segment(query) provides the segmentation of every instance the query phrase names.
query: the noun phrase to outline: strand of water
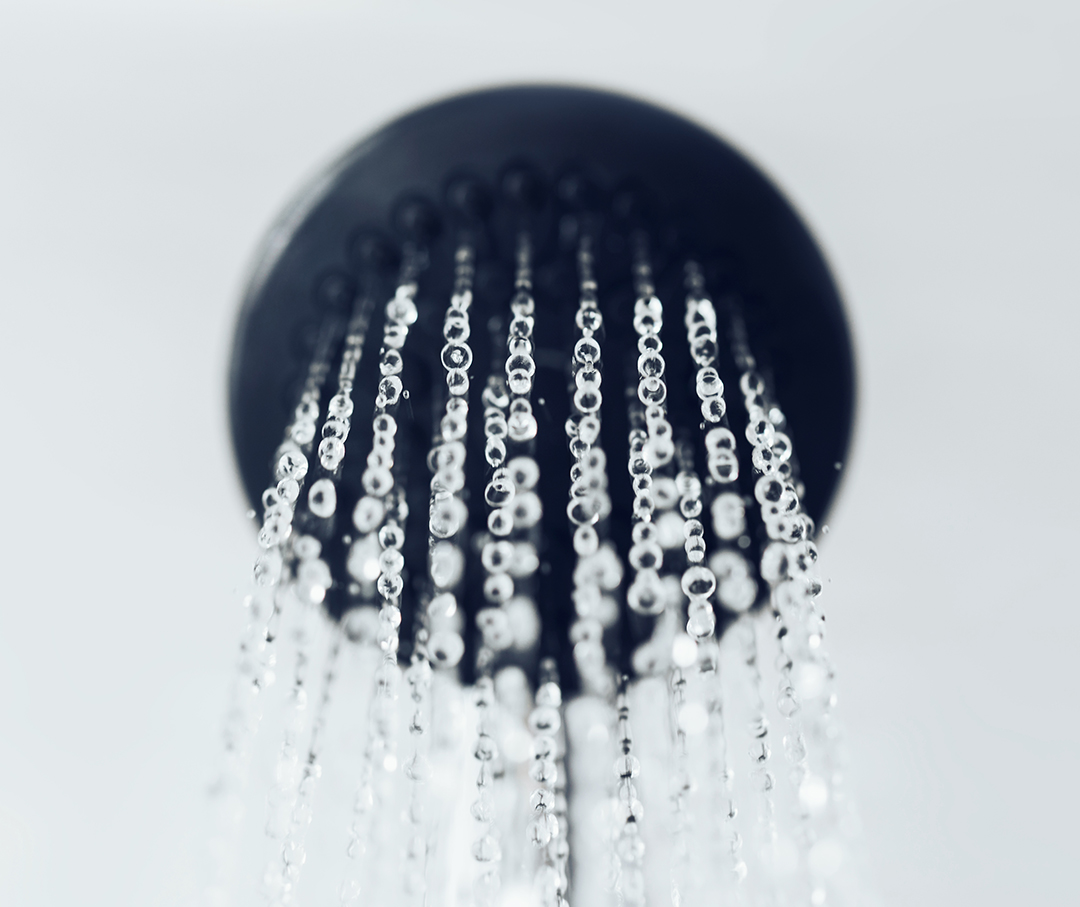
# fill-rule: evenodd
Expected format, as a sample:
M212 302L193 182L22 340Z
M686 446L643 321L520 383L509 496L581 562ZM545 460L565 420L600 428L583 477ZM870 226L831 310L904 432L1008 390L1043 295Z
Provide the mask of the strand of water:
M481 557L485 576L483 590L485 600L496 607L484 607L475 615L482 642L477 658L478 669L489 674L497 654L513 645L507 614L496 606L513 596L514 581L509 572L513 556L513 545L507 540L514 530L513 504L517 489L506 468L507 440L510 436L511 395L507 385L507 369L498 367L499 336L492 320L493 363L482 397L484 408L485 456L490 469L484 491L484 499L487 506L487 526L491 539L485 544ZM515 294L511 303L514 326L507 329L506 342L508 347L514 332L531 347L533 302L527 291L519 292L515 284ZM523 372L524 387L531 389L531 375ZM521 417L515 421L516 430L521 431Z
M637 380L636 395L627 394L629 405L628 469L634 495L629 563L634 575L626 594L628 608L639 614L656 618L650 638L634 651L631 662L638 676L671 673L679 620L679 576L670 567L663 576L665 546L674 548L683 541L683 516L662 513L677 503L692 509L692 501L679 501L681 475L674 480L665 474L675 455L672 426L667 419L666 363L662 351L663 306L655 292L646 235L634 236L632 271L635 294L633 326L638 337ZM683 798L669 787L672 827L671 854L667 854L668 840L655 839L654 861L669 860L668 886L670 899L676 904L682 899L680 874L687 864L679 856L685 819ZM674 721L669 694L656 704L668 712L669 727ZM652 779L659 793L671 777ZM631 899L635 899L637 872L632 870ZM645 847L644 827L638 831L641 849ZM641 862L642 886L646 882ZM638 830L640 817L633 824ZM711 605L705 608L711 617ZM619 846L631 846L626 840Z
M265 888L273 903L284 903L289 900L304 857L303 843L289 842L292 829L302 837L310 820L310 798L305 793L306 787L313 786L315 764L301 765L298 741L304 730L308 699L306 677L313 626L318 617L315 610L323 601L333 581L328 563L321 558L322 543L312 535L293 537L288 559L295 573L290 589L301 605L300 623L296 631L296 668L282 745L275 774L275 784L268 795L269 807L267 833L274 841L286 837L282 848L283 866L272 860L265 876ZM365 295L358 298L346 332L338 375L337 391L329 401L319 449L319 468L325 474L310 484L305 504L309 513L320 520L328 520L335 514L337 502L337 479L344 456L353 408L352 393L356 367L362 353L372 308L371 298ZM314 436L314 425L306 422L301 431L291 431L294 442L310 444ZM288 496L298 508L300 499L289 491Z
M263 493L264 516L259 538L261 550L253 569L257 592L244 598L245 624L240 643L236 681L233 685L223 734L225 745L225 763L211 788L211 795L224 800L223 821L218 829L216 847L223 865L229 860L243 814L241 793L245 787L252 754L251 746L262 720L261 693L274 682L276 657L275 643L281 611L281 581L284 564L283 546L292 533L292 502L284 496L303 480L319 410L319 400L327 372L336 329L334 322L326 322L320 334L299 401L278 452L273 482ZM226 896L225 866L220 865L216 882L208 894L219 900ZM287 468L300 475L299 481L286 475ZM297 449L303 459L303 467L295 457Z
M473 884L474 903L480 907L489 907L496 902L501 882L498 865L502 857L502 851L498 840L494 799L492 789L494 781L492 764L498 756L497 744L492 733L490 712L495 704L494 683L489 675L477 678L474 694L477 716L477 738L473 755L479 764L476 783L477 796L471 808L472 817L482 826L472 846L472 854L478 868Z
M819 607L821 581L816 572L817 550L812 540L815 529L813 522L803 511L799 500L801 488L793 466L793 444L782 428L786 426L785 416L771 394L750 350L744 325L736 313L733 319L732 341L748 418L747 438L753 444L753 461L756 475L755 494L771 542L762 554L761 574L770 583L775 625L780 646L778 708L790 722L786 743L800 816L800 863L810 871L811 903L825 903L828 880L845 858L843 845L834 837L821 837L813 825L837 825L832 805L837 801L836 730L832 721L834 672L823 645L824 620ZM821 751L819 772L811 772L803 729L806 725ZM804 717L810 711L808 726Z
M673 762L670 790L673 808L672 861L672 902L674 906L695 898L698 881L691 861L691 835L695 822L690 794L697 786L690 772L687 732L700 733L709 721L708 711L701 702L688 702L685 670L708 659L715 648L715 616L709 600L717 587L711 570L703 565L707 555L703 524L698 518L702 513L702 483L693 468L693 450L690 444L681 441L675 448L679 470L676 479L682 525L682 535L686 566L680 580L681 590L693 607L686 624L687 635L677 634L672 645L671 665L668 675L668 709L672 740Z
M535 488L541 475L534 455L538 426L532 407L532 394L536 365L533 355L535 304L532 296L531 247L527 232L519 236L514 294L509 307L511 316L507 330L504 382L508 393L505 421L506 428L498 463L489 455L492 470L483 495L490 509L488 526L493 538L484 545L481 555L486 576L483 590L488 606L477 615L486 648L494 654L509 649L528 651L538 639L540 623L533 596L533 577L540 564L536 544L537 529L542 515L542 505ZM498 405L491 410L491 425L502 431ZM514 454L507 462L507 453Z
M480 673L475 685L474 698L477 711L476 738L473 754L479 764L476 782L476 798L469 810L479 827L471 850L476 868L473 883L473 902L480 907L490 907L495 901L500 885L498 864L503 854L498 841L494 799L491 790L493 783L491 763L498 755L497 745L489 730L489 711L494 705L494 687L491 677L491 669L497 647L505 647L509 642L507 631L500 635L498 622L490 620L481 621L480 614L496 609L485 609L477 614L477 624L482 636L482 644L477 656L477 668ZM509 405L503 376L492 374L482 395L485 408L485 455L491 469L498 469L505 460L505 439L507 431L505 412ZM488 526L493 535L508 534L513 521L489 502Z
M351 861L360 858L359 846L367 838L361 826L373 820L373 789L371 783L373 771L374 735L372 731L375 687L374 674L382 659L382 653L375 642L377 621L374 610L368 607L358 607L347 612L342 619L342 629L346 639L358 647L356 662L363 687L359 690L354 689L354 697L350 704L350 710L358 722L357 726L364 729L360 777L352 806L347 855ZM355 905L361 893L360 882L350 872L339 886L339 897L342 905Z
M671 424L666 419L667 386L664 380L665 364L660 336L663 323L663 307L656 295L644 237L638 237L635 244L633 275L636 295L633 324L638 337L638 379L636 400L631 403L628 465L634 496L629 562L635 573L627 592L627 604L635 613L652 616L662 615L672 598L659 575L664 558L653 516L657 503L652 491L654 471L670 462L674 455ZM663 645L648 647L663 649Z
M262 526L258 535L258 543L264 550L256 561L254 571L257 586L273 589L281 582L285 563L284 545L291 536L295 507L309 470L309 458L319 416L321 391L329 369L329 360L337 331L333 322L327 322L321 333L293 420L286 430L286 438L274 454L273 484L263 491L262 502L264 510Z
M567 514L573 529L573 544L576 555L572 596L577 617L571 628L574 658L584 689L590 694L608 697L614 693L614 678L606 663L602 634L618 619L618 604L611 594L620 587L623 576L622 563L610 541L601 542L600 534L611 511L605 453L600 443L603 380L600 335L603 329L603 317L599 310L592 238L584 235L578 249L579 305L575 318L577 331L573 367L572 413L565 426L573 462L570 471L570 487ZM577 355L578 348L588 350L584 357Z
M296 614L296 624L292 633L295 662L292 682L288 695L283 734L275 767L273 784L267 794L267 816L264 831L277 849L287 830L289 818L296 799L302 772L300 741L307 727L308 705L308 687L313 637L318 627L318 612L310 602L300 601ZM279 898L281 873L276 852L268 866L264 881L267 895L272 900Z
M337 391L328 403L327 414L322 426L319 448L319 469L323 474L310 485L306 500L307 512L327 526L337 510L337 487L346 451L345 445L351 428L351 418L354 410L353 391L356 368L361 358L375 299L366 292L358 298L346 333L338 375ZM321 543L312 536L304 536L294 542L294 556L299 557L294 586L299 600L315 604L322 604L333 582L329 565L320 557Z
M504 368L510 399L507 422L510 458L501 482L496 470L486 490L490 504L502 500L508 479L512 498L501 505L512 512L513 528L509 540L487 543L481 555L493 581L501 564L507 564L512 583L484 589L489 601L505 614L513 651L530 652L540 639L540 618L535 601L542 506L536 488L541 476L536 456L538 424L531 406L536 365L533 355L536 306L532 294L532 246L527 231L519 235L514 293L507 333L507 357ZM531 780L553 788L559 781L554 738L561 732L561 696L557 684L538 689L536 703L525 722L534 736L533 759L529 766ZM509 815L526 826L526 836L546 854L558 832L558 819L549 812L531 819L520 805ZM532 880L543 907L556 907L567 889L553 865L543 865ZM558 703L553 706L540 700L558 693Z
M286 837L299 799L306 770L302 762L300 742L308 727L309 679L314 638L324 622L318 607L331 584L329 567L320 557L322 544L312 536L306 535L294 539L292 546L292 558L295 563L295 579L289 587L289 593L295 600L296 624L292 631L295 653L295 665L280 749L275 769L274 781L267 795L268 810L265 830L270 841L279 842ZM282 867L279 859L272 858L264 877L265 892L273 904L287 899L289 866Z
M386 718L375 710L384 683L378 678L373 693L369 700L365 746L362 754L356 793L354 799L352 820L349 830L349 840L346 852L353 865L340 886L339 895L343 907L355 907L364 893L364 888L361 880L374 825L377 802L374 781L374 776L380 740L379 723ZM382 665L376 668L377 678Z
M460 496L465 484L464 470L468 421L468 370L472 362L468 311L471 304L475 254L468 243L460 245L455 254L455 282L443 325L444 344L440 358L445 371L448 394L437 438L428 459L435 471L430 483L429 520L429 574L436 593L417 625L412 663L406 674L414 707L409 729L414 741L413 755L404 768L411 783L409 811L410 832L406 848L405 893L425 903L429 846L428 835L432 798L428 786L433 772L427 755L431 706L432 663L447 670L456 666L465 651L455 590L462 578L464 559L461 536L468 524L468 509Z
M322 695L312 724L311 737L298 786L298 794L292 808L288 829L282 848L280 870L280 884L274 905L286 905L292 902L301 871L307 857L305 843L307 831L313 817L313 800L316 785L322 774L320 760L327 715L337 674L337 662L341 647L342 633L340 626L334 626L324 674Z
M465 485L466 444L468 427L468 369L473 359L469 313L473 297L474 251L469 244L461 244L455 255L455 283L443 324L444 345L440 358L444 369L448 394L436 442L428 458L433 472L429 510L429 573L435 593L429 605L417 639L418 647L439 667L454 668L465 652L459 604L455 592L464 574L465 552L461 534L468 528L468 509L461 495Z
M710 773L713 779L714 803L712 813L722 859L735 883L735 899L741 906L745 901L743 883L747 874L747 865L742 856L742 837L735 825L738 809L734 794L734 773L729 766L728 743L725 725L723 693L720 672L721 663L719 646L710 641L703 649L699 661L699 667L705 683L708 739L710 757Z
M228 904L240 829L245 811L243 798L252 759L252 745L263 719L262 693L276 680L276 641L285 595L281 582L285 569L285 550L292 531L293 507L307 471L307 461L319 413L319 402L340 325L337 319L328 318L320 330L299 401L276 454L271 483L262 493L263 519L258 538L261 551L252 567L256 590L244 599L245 623L240 642L236 678L232 685L223 734L225 751L223 765L210 789L211 797L218 802L218 820L210 845L214 865L212 881L204 893L207 904Z
M775 778L770 770L772 754L770 742L770 724L767 717L762 688L763 682L759 664L755 620L748 614L736 624L741 657L747 670L751 717L749 727L751 741L748 751L751 761L750 778L759 793L758 838L763 861L767 861L772 854L777 837L775 795ZM775 902L777 895L775 877L770 873L762 877L768 899Z
M395 747L396 710L395 703L399 678L398 657L404 560L401 550L405 540L405 520L407 512L404 490L395 477L395 454L397 425L394 415L405 392L396 385L390 394L385 393L380 380L372 423L373 445L361 481L367 496L382 500L384 515L378 536L381 549L376 587L381 599L377 640L385 656L377 680L380 692L377 724L384 772L393 772L397 766ZM401 350L418 315L415 300L417 289L415 260L407 253L402 274L394 298L387 302L380 355L380 373L382 378L400 378L403 365Z
M477 664L487 679L499 652L514 649L525 652L534 646L539 638L539 618L533 597L533 575L540 566L534 537L543 512L538 494L533 490L540 478L539 466L533 456L538 427L531 398L536 367L533 357L534 303L532 295L531 243L527 233L520 233L516 253L514 293L509 306L511 317L506 331L506 358L501 375L495 364L482 398L485 405L485 454L491 470L483 493L489 509L487 523L490 536L481 549L481 561L485 572L483 592L487 605L476 614L483 642ZM489 816L474 847L474 857L491 865L482 868L476 888L478 902L484 902L500 887L499 859L502 849L497 847L500 817L485 808L484 796L478 797L477 807ZM477 783L487 782L490 766L486 762ZM481 734L476 753L484 751L486 730ZM508 446L516 455L507 462ZM483 859L494 852L500 855L489 860ZM492 347L498 349L498 337ZM496 841L496 849L487 844Z
M432 679L432 665L422 652L417 650L405 675L413 705L413 712L409 727L414 743L413 754L404 766L404 773L411 783L410 800L407 814L410 826L406 847L406 862L404 878L405 895L421 905L425 903L427 887L426 877L428 849L426 826L429 813L427 787L433 773L427 754L428 742L426 738L430 719L430 695Z
M556 757L556 779L553 787L555 795L554 807L552 811L557 823L555 835L547 848L547 856L556 870L558 898L555 907L569 907L570 865L570 826L566 760L567 744L566 713L556 665L552 659L541 665L541 684L535 697L538 706L560 709L560 726L555 737L557 746Z
M709 577L702 569L684 575L684 592L689 596L693 593L714 592L719 605L737 614L748 610L757 598L757 585L740 547L751 543L746 534L745 503L736 491L723 490L735 484L740 474L736 439L728 423L724 386L715 365L719 350L716 311L705 291L703 274L695 261L685 265L686 306L685 321L689 351L697 369L694 382L702 417L702 427L712 498L709 508L716 548L708 558ZM720 649L712 639L713 629L704 624L694 628L690 619L687 633L698 639L702 654L698 665L705 684L706 707L709 717L712 774L718 803L715 811L719 847L736 883L735 896L741 902L744 896L742 885L748 866L741 855L742 838L733 823L738 812L733 795L733 774L729 767L724 723L723 690L720 677ZM687 521L687 561L700 564L707 556L703 527L698 520ZM697 636L709 628L708 638Z
M488 605L477 612L476 624L481 636L474 696L477 712L477 732L474 756L479 765L476 783L477 796L470 810L479 827L471 850L477 868L473 883L473 902L484 907L494 904L501 886L499 829L492 790L494 782L493 764L499 755L490 713L496 702L491 674L498 654L514 645L508 613L499 606L513 597L514 580L509 571L514 559L514 545L508 539L514 529L514 501L518 490L506 467L507 439L511 437L511 421L517 438L535 437L536 426L529 400L519 395L531 391L535 362L531 369L524 367L524 357L531 361L534 302L530 294L529 251L527 236L518 245L514 293L511 303L512 320L506 334L506 345L511 354L503 368L498 368L499 339L496 320L491 322L493 357L492 369L481 397L484 405L485 458L490 469L484 491L489 537L480 553L484 572L483 594ZM511 361L514 357L515 397L526 405L511 411L511 393L508 389Z
M313 536L292 537L288 562L295 566L291 590L302 606L296 633L296 667L283 739L275 774L275 783L268 796L267 834L274 841L286 834L302 791L303 775L298 744L305 727L308 696L306 678L311 637L317 617L313 610L323 601L332 581L329 565L320 557L322 544ZM311 484L306 503L309 513L320 519L330 519L336 508L336 474L345 453L344 442L348 435L353 405L351 394L356 365L361 355L371 311L370 299L363 295L357 302L346 333L338 377L338 390L328 403L319 451L320 468L328 473ZM288 894L290 865L287 860L283 869L273 860L266 873L265 883L268 896L275 901ZM305 422L303 429L290 431L294 442L310 444L314 436L314 425ZM299 489L282 489L283 495L297 507ZM295 476L282 484L298 485Z
M617 820L619 824L615 840L618 873L617 888L624 907L642 907L645 903L645 878L644 871L645 843L641 834L640 823L644 811L633 781L640 773L640 763L633 753L633 737L626 691L625 677L616 699L617 716L617 735L620 752L613 767L617 780Z
M695 376L695 390L700 402L703 421L704 439L709 476L717 489L732 488L739 478L738 442L728 423L724 386L715 366L718 353L717 317L712 301L705 292L704 278L698 263L691 261L685 265L685 283L687 291L685 321L690 352L698 370ZM728 612L741 613L749 609L757 599L757 587L750 565L740 549L751 542L746 535L745 504L740 494L733 490L717 490L710 504L713 531L719 545L708 561L717 585L717 600Z
M821 783L810 771L800 712L800 705L794 689L792 671L794 664L788 645L792 636L781 614L774 605L771 610L772 624L778 653L777 666L779 676L776 705L786 722L786 732L782 739L784 752L789 768L788 777L795 795L794 816L797 854L786 853L781 848L781 839L777 840L777 852L773 854L773 870L778 874L796 872L800 899L813 898L812 884L807 874L807 857L814 843L815 832L810 822L812 812L819 805L813 802L819 796L818 787ZM792 855L798 864L793 865Z
M618 603L612 594L622 585L623 565L607 535L607 520L611 511L605 453L600 442L603 374L601 343L605 323L599 308L593 236L586 234L580 237L577 254L579 303L575 318L575 345L572 357L571 414L564 425L572 458L567 516L572 527L575 556L572 596L576 617L570 629L574 660L585 696L576 700L576 713L585 727L573 759L578 782L592 776L601 789L587 792L578 787L574 805L574 832L581 846L575 851L575 889L580 897L595 898L618 884L617 868L608 880L600 867L600 857L617 864L610 816L601 819L603 799L610 796L607 758L600 754L609 738L610 704L615 694L615 677L607 663L603 640L604 631L618 620ZM560 873L568 872L571 828L568 814L559 820L562 838L556 846L567 849ZM561 760L557 763L560 784L566 784ZM565 802L565 794L556 796L557 805Z
M668 706L670 730L672 737L672 762L669 789L673 812L671 865L670 869L671 907L678 907L689 898L691 883L689 876L690 858L688 832L693 823L689 813L687 798L694 785L688 766L688 747L683 715L683 710L687 703L686 694L686 679L682 668L674 663L668 673Z
M393 414L405 394L402 379L403 358L400 352L418 315L415 303L418 266L415 250L406 249L395 295L386 305L379 365L380 380L375 399L372 423L372 447L361 480L365 493L356 506L352 520L360 531L372 531L373 524L380 523L377 536L379 548L376 587L381 600L375 637L383 658L375 673L375 688L368 724L368 736L362 759L347 853L357 867L343 882L340 892L343 905L356 904L363 892L364 865L371 845L374 817L384 779L397 770L395 743L397 720L396 707L400 677L397 659L401 610L404 528L407 507L403 490L395 480L394 452L397 424Z
M579 904L587 904L591 907L612 907L616 902L615 888L618 880L618 858L615 852L616 819L614 813L616 791L612 768L616 753L615 738L616 716L613 695L610 700L596 695L584 695L567 699L564 706L568 769L573 779L568 804L568 843L572 849L572 872L570 897Z
M748 542L744 501L735 491L719 490L736 483L740 473L736 439L728 423L724 387L715 366L719 349L715 308L705 292L701 268L691 260L685 268L687 338L692 359L698 367L694 386L700 402L708 470L713 487L717 489L710 507L717 549L709 559L711 579L701 571L695 579L701 592L712 585L719 603L732 613L746 612L757 599L757 586L749 563L739 549ZM767 848L776 837L772 774L766 769L770 753L763 699L753 715L751 731L754 736L751 753L755 768L751 776L762 789L761 829ZM742 838L732 824L737 811L730 796L722 813L726 827L721 833L730 854L735 880L740 884L748 869L740 855ZM710 712L717 723L722 722L722 688L719 681L719 657L708 683ZM752 650L744 647L744 655L751 672L752 696L760 698L760 674L757 669L756 641ZM726 755L716 753L719 788L730 793L732 788ZM726 747L722 725L717 728L717 746ZM736 887L737 896L741 897L741 887Z
M535 875L534 884L540 907L568 907L566 896L568 885L566 865L569 854L565 810L565 796L555 793L559 787L565 787L560 764L562 757L560 738L562 731L562 695L553 661L547 660L541 667L541 680L535 696L535 705L528 717L528 727L532 734L529 776L536 784L529 801L532 815L527 828L528 840L539 850L542 862Z

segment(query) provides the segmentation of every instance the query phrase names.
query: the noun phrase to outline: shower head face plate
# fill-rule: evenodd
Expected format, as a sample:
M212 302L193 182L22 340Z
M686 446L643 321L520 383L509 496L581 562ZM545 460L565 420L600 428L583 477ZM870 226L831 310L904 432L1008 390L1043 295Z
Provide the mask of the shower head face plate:
M354 425L363 426L375 393L382 304L392 296L402 244L418 247L425 262L416 299L419 315L403 351L410 399L398 433L410 509L405 556L426 559L429 472L425 461L446 395L439 363L442 319L452 287L454 249L467 236L477 251L472 321L475 354L470 412L481 418L480 394L489 363L501 360L486 326L505 317L512 293L515 240L525 228L533 242L537 372L533 398L540 429L536 456L542 473L544 572L538 599L544 620L565 634L566 621L548 616L569 608L569 568L573 555L565 509L570 459L562 426L569 411L570 362L578 297L574 251L582 231L595 233L600 306L605 320L605 373L620 381L633 375L637 352L633 328L632 239L647 234L658 296L664 302L670 419L695 430L701 420L682 318L684 308L683 265L690 257L700 263L719 312L736 305L746 323L751 347L781 403L797 453L804 511L820 524L838 485L851 434L854 402L854 358L840 297L820 251L791 205L751 162L713 134L668 111L624 96L564 87L514 87L456 96L400 117L356 146L318 178L270 231L247 292L236 333L230 377L230 408L234 445L243 485L256 508L270 477L272 458L291 419L318 337L343 328L358 293L375 296L375 313L356 377ZM633 496L621 467L629 425L624 398L613 392L603 411L603 435L612 465L612 524L628 523ZM340 476L337 536L345 534L370 442L357 428ZM485 479L482 431L471 429L467 483L475 503L469 520L483 520L482 492ZM724 352L717 364L728 391L732 427L740 438L738 371ZM331 594L326 608L339 614L347 603ZM752 469L747 461L742 492L752 494ZM333 393L336 362L331 368L323 401Z

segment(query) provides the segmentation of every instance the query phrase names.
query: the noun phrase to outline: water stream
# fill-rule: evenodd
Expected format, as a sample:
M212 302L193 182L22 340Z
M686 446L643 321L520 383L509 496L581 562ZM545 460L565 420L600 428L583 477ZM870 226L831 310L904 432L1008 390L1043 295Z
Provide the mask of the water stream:
M207 903L249 903L257 891L272 906L321 902L412 907L615 907L854 903L847 873L852 814L843 790L834 669L825 649L814 525L804 511L793 433L752 348L738 305L712 300L700 264L680 262L686 301L658 298L650 236L634 235L624 282L633 293L632 312L613 313L597 279L598 236L582 228L572 244L575 305L562 309L538 302L534 237L521 230L502 307L477 319L477 243L465 233L453 249L452 290L433 303L424 249L407 246L390 300L363 291L345 320L327 319L265 493L256 566L225 735L223 768L212 790L223 814L214 842L217 866ZM267 803L261 884L242 865L255 787ZM381 330L373 399L354 399L372 322ZM566 395L557 408L539 374L557 353ZM431 425L422 425L410 392L432 377ZM568 540L569 563L549 562L546 536L557 524ZM541 476L539 451L558 443L569 469ZM730 410L720 371L732 362L743 404ZM349 607L339 622L327 618L328 595L345 588ZM418 367L422 342L441 334L439 359ZM429 486L424 513L410 512L409 494L421 480ZM562 573L568 602L552 602L552 575ZM354 467L362 478L354 505L344 476ZM341 861L309 862L330 841ZM345 551L346 575L332 574L335 545ZM337 387L323 410L324 385L337 364ZM348 827L320 831L323 810ZM346 719L358 729L352 736L330 733ZM280 710L268 731L260 720L270 707ZM562 614L559 635L547 632L554 613ZM422 311L438 311L438 321L418 323ZM409 472L423 457L429 476ZM627 336L633 349L611 347Z

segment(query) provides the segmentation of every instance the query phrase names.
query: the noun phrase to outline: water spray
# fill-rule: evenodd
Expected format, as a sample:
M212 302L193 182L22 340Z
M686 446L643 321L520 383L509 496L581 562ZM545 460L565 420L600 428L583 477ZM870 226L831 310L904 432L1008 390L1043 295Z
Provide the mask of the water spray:
M359 144L318 179L271 229L242 306L230 374L230 411L239 472L259 519L259 550L237 685L251 693L230 714L224 791L245 783L267 688L286 689L288 714L270 799L264 895L275 905L302 899L324 734L337 704L365 714L349 829L340 836L349 864L337 887L341 904L577 905L851 903L851 821L840 770L833 667L826 653L815 540L845 463L853 415L855 369L842 304L821 253L789 203L749 161L714 135L673 113L618 95L571 88L519 87L458 96L403 116ZM343 647L362 653L365 667L348 690L336 675ZM293 626L291 662L278 661L282 624ZM320 631L329 640L321 674L310 669Z

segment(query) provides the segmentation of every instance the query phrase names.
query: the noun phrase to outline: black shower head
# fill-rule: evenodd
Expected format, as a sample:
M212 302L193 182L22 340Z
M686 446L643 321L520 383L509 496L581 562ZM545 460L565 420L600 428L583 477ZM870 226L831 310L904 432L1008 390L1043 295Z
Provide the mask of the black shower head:
M605 534L624 565L635 542L635 487L625 468L635 428L644 432L646 397L639 400L639 302L643 295L664 301L665 409L677 450L668 472L703 476L706 504L721 490L737 493L755 510L755 465L745 444L738 452L740 477L728 484L709 478L705 419L695 383L701 363L683 326L687 299L711 299L718 342L713 368L736 395L751 355L768 391L757 395L798 450L785 475L798 489L803 513L820 523L836 490L851 434L855 367L838 291L810 234L783 196L750 161L708 131L665 110L618 95L565 87L514 87L452 97L399 118L356 146L308 188L271 231L247 293L236 336L229 384L233 438L244 487L258 508L305 387L336 375L343 353L356 356L353 423L364 424L379 392L383 303L405 286L417 316L400 351L407 395L397 404L395 473L407 507L398 509L404 532L403 651L436 590L428 573L433 438L437 446L447 393L443 367L444 315L453 292L468 283L471 357L463 499L469 502L460 606L469 621L493 601L485 592L481 550L491 539L484 493L492 461L485 455L484 388L502 382L514 293L525 291L536 304L529 312L530 402L537 429L526 445L540 472L535 490L544 512L530 532L540 562L530 588L544 629L524 661L554 657L568 681L574 674L565 639L574 618L572 569L577 555L566 505L574 461L563 425L582 417L573 400L582 297L594 297L603 321L604 398L597 446L606 451L610 482ZM347 562L361 531L348 521L356 502L365 496L365 457L373 450L370 432L353 431L349 456L325 470L313 453L309 487L318 475L332 478L338 505L328 517L301 497L293 530L319 539L333 578L324 605L336 617L372 597ZM629 613L622 629L604 637L616 663L629 666L632 652L650 630ZM770 539L760 518L730 540L755 567ZM722 420L739 439L747 433L748 414L734 404ZM731 614L718 607L718 636ZM711 548L716 529L704 527Z

